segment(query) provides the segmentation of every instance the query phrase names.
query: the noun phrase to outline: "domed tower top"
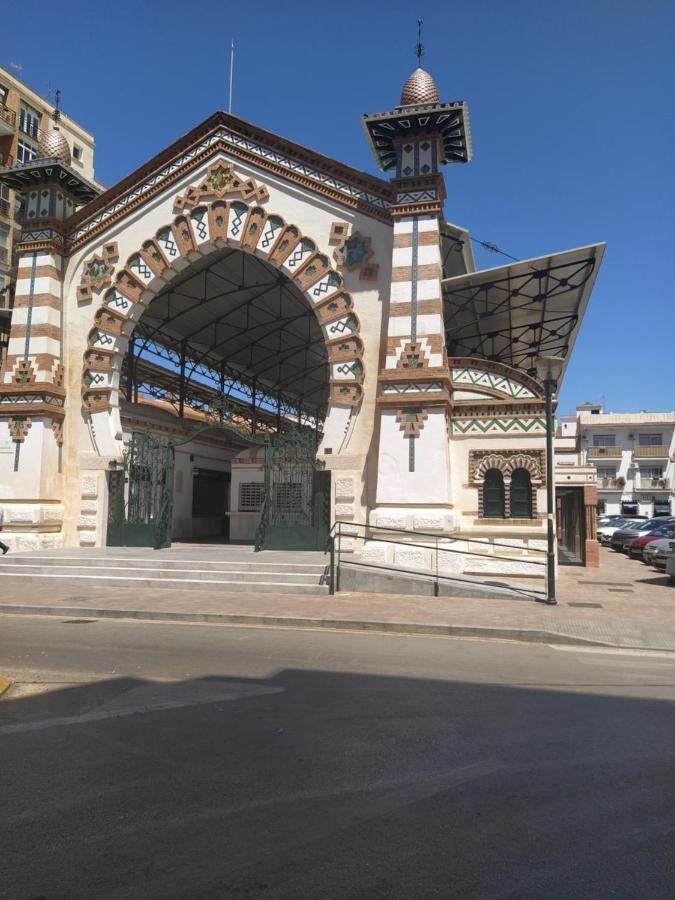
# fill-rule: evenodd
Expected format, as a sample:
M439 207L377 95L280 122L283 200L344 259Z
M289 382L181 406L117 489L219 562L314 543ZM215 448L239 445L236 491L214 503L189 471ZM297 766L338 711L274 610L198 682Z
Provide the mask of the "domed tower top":
M56 159L66 165L70 165L72 160L70 149L66 139L55 123L51 130L43 132L38 145L37 157L40 159Z
M51 130L44 130L38 144L37 159L56 159L64 165L70 166L72 159L69 146L64 136L59 129L59 123L61 114L60 109L60 104L61 92L57 89L55 99L55 105L52 116L53 124Z
M401 107L418 105L422 104L439 103L439 97L436 85L431 75L419 66L408 78L403 87L399 105Z

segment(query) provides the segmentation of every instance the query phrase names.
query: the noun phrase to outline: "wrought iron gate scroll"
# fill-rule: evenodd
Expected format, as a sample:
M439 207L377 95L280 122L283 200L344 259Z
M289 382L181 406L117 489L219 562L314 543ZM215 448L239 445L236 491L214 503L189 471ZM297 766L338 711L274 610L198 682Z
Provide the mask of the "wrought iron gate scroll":
M330 524L330 473L321 469L316 459L316 439L313 431L294 429L274 435L267 440L265 450L265 488L263 504L256 534L255 549L310 550L325 550L327 543Z
M172 525L173 496L174 446L170 440L145 433L134 432L124 456L124 468L109 472L109 495L107 541L107 546L144 546L158 549L170 546Z

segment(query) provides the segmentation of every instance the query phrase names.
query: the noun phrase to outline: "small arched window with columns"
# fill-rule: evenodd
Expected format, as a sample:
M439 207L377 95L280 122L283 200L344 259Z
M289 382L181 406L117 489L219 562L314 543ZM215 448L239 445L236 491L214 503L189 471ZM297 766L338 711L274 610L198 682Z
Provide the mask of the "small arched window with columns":
M510 513L512 518L532 518L532 486L530 472L524 468L516 468L512 473L510 488Z
M498 468L490 468L485 473L483 488L483 518L505 518L505 491L503 474Z

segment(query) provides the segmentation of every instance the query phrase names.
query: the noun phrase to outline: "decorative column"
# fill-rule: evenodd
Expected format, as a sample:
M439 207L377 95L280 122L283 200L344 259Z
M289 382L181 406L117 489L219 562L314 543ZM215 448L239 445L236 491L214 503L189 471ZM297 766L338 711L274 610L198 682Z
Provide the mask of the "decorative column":
M432 77L419 67L405 83L400 104L394 111L364 117L364 124L374 154L382 170L396 170L394 179L392 277L383 368L379 372L378 401L380 427L376 508L371 517L372 524L385 527L445 532L452 529L448 433L448 420L451 407L451 388L445 344L441 286L442 273L440 228L446 191L439 165L450 162L467 162L470 156L467 111L464 102L440 103Z
M14 245L17 256L17 277L7 357L0 373L0 490L5 510L4 534L14 550L60 546L63 514L61 477L65 394L63 359L63 311L62 282L65 251L65 222L81 204L96 196L98 190L72 169L69 146L57 126L57 113L54 128L43 135L39 147L39 157L30 163L0 170L0 180L21 194L22 204L17 220L21 227L20 240Z

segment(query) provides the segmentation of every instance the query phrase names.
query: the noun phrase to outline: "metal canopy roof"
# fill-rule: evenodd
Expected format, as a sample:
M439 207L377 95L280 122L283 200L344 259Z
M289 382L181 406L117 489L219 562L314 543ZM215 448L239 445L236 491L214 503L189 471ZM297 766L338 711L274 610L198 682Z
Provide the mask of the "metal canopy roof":
M136 355L157 352L158 344L169 350L176 365L181 352L187 356L186 378L198 377L201 367L223 372L227 379L255 386L257 391L272 397L282 394L308 409L323 411L327 403L329 386L327 350L317 318L296 287L287 277L253 255L229 248L213 256L193 264L153 299L139 321L134 334Z
M446 329L446 344L450 357L477 357L501 362L534 374L535 359L542 355L558 356L568 359L604 253L605 244L601 243L495 268L444 279L442 283Z

